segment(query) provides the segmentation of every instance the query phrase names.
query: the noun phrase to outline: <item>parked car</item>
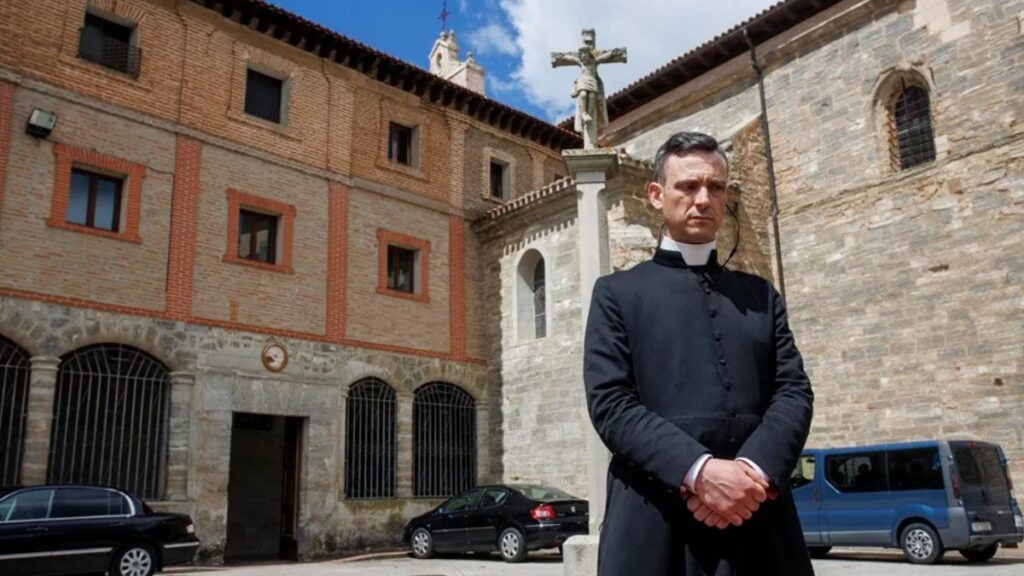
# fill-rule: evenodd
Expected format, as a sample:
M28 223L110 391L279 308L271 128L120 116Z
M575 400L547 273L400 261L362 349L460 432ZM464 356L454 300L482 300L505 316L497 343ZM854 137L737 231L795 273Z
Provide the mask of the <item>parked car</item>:
M562 543L572 535L587 533L589 518L588 502L553 488L535 485L512 485L480 486L451 498L436 508L409 521L404 530L404 542L411 547L412 554L418 558L427 558L438 552L487 552L497 550L503 559L509 562L518 562L524 560L528 550L561 547Z
M186 515L155 512L136 497L112 488L89 486L35 486L33 487L0 489L0 573L6 576L25 575L38 576L109 572L110 576L150 576L167 565L188 562L194 558L199 545L191 519Z
M957 549L968 561L983 562L993 557L1000 546L1016 548L1024 539L1024 520L1014 493L1004 454L997 444L969 441L928 441L862 447L805 450L791 478L791 487L809 550L813 557L823 557L833 545L899 547L911 563L928 564L937 562L947 549Z

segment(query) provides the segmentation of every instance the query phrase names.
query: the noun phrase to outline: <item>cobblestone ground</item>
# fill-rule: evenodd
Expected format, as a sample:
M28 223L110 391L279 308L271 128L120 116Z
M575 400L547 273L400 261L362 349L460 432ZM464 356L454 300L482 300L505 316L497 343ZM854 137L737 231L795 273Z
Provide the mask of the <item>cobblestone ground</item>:
M331 561L297 564L272 564L219 568L177 568L167 571L177 576L408 576L562 576L563 570L560 557L555 554L530 554L527 562L520 564L506 564L495 555L484 556L476 555L456 556L427 560L417 560L403 556L361 561ZM898 551L836 551L826 559L814 561L816 576L1024 576L1024 553L1020 550L1003 550L990 562L978 565L967 564L956 552L948 552L942 563L934 566L917 566L908 564Z

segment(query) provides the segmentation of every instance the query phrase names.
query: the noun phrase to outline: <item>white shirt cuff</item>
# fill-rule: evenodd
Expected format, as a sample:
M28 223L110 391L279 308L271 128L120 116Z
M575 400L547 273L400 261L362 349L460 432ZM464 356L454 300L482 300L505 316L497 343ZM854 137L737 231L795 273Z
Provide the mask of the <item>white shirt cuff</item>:
M740 457L735 460L741 461L747 464L751 467L767 482L771 482L771 480L768 476L756 463L749 459L744 457Z
M704 465L713 455L707 453L700 456L691 466L684 478L684 487L691 492L695 492L695 483Z

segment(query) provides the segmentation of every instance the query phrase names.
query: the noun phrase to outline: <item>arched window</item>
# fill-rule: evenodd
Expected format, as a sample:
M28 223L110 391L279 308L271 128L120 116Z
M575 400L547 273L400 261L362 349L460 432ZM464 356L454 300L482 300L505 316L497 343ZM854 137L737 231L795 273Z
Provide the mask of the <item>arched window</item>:
M473 486L476 482L476 417L474 401L465 391L449 383L435 382L424 385L416 391L414 399L413 421L414 447L414 496L445 497L457 494Z
M546 269L544 257L536 250L529 250L523 255L518 266L517 275L516 299L517 309L517 334L519 342L541 338L547 335L548 320L546 304L547 300L546 289Z
M346 497L354 499L368 499L391 498L395 496L396 484L396 398L394 390L383 381L373 378L367 378L352 385L349 389L346 412L346 454L345 458L346 482Z
M889 109L890 125L890 155L894 169L905 169L934 161L936 154L931 118L929 93L925 87L901 81L900 88L895 94Z
M83 348L62 357L58 372L54 411L48 481L55 484L79 483L108 485L128 491L144 499L162 499L164 490L169 418L169 374L165 366L149 354L128 346L113 344L101 344Z
M22 348L0 335L0 486L13 486L18 484L27 409L30 368L29 356Z

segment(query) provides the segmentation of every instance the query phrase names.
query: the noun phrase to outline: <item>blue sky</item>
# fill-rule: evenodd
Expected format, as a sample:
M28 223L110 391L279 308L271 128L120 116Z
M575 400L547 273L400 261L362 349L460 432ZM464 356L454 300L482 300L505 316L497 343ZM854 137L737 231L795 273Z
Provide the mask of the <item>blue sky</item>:
M486 95L545 120L558 121L572 113L570 92L575 71L569 68L550 69L549 52L573 50L580 45L580 29L593 26L596 30L599 48L627 47L630 62L600 68L609 95L680 55L775 3L769 0L447 0L448 28L455 31L463 59L469 50L486 71ZM424 68L428 66L427 56L441 29L442 0L270 0L275 4L370 46Z

